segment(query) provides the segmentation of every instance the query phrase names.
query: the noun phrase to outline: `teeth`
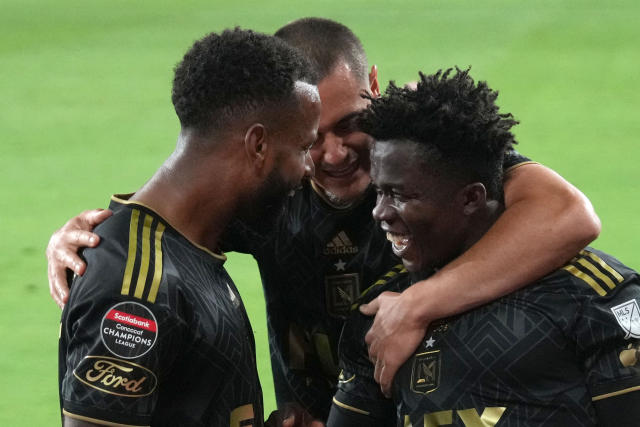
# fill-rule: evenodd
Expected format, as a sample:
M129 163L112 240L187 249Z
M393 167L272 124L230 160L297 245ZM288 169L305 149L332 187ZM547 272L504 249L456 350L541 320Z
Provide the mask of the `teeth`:
M393 246L396 251L402 251L406 249L409 243L409 238L406 236L395 234L393 234L389 232L387 232L386 236L389 241L392 242Z

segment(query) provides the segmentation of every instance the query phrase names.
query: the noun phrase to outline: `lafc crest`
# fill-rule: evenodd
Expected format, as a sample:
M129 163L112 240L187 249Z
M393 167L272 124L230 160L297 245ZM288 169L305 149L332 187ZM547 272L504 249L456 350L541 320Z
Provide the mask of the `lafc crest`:
M440 350L436 350L417 354L414 358L412 370L411 385L411 390L416 393L426 394L435 391L438 387L440 382L441 360Z
M351 306L355 301L358 296L360 291L359 286L359 277L357 273L350 273L348 274L325 276L325 285L327 310L329 314L335 317L339 317L344 318L349 311Z

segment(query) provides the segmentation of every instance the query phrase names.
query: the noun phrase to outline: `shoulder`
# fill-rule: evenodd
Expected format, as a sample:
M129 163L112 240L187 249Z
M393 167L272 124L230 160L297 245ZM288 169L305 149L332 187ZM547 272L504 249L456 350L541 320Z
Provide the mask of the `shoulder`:
M540 284L554 284L562 282L575 292L582 292L588 295L597 296L605 298L610 297L626 287L637 287L639 283L637 272L623 264L612 256L592 248L588 247L581 251L564 266L539 281Z
M352 308L354 309L361 304L365 304L373 300L383 292L388 291L397 292L401 292L410 285L410 278L408 272L402 263L400 263L394 266L360 294L358 299Z

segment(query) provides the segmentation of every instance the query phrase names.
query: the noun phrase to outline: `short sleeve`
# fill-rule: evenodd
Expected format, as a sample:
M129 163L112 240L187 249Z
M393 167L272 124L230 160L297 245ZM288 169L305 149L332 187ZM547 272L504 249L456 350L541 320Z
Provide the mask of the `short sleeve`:
M88 267L84 276L76 278L73 283L69 302L63 311L59 362L62 366L60 382L61 402L65 416L98 423L110 422L134 425L149 425L156 405L158 393L164 378L170 374L175 359L186 347L183 321L165 306L151 303L147 300L133 296L123 295L123 276L126 260L119 256L117 250L110 248L108 242L103 242L98 249L85 251Z
M341 371L338 383L338 388L333 400L327 426L395 426L395 407L392 400L387 398L381 393L379 385L374 381L374 365L369 361L366 345L364 338L372 322L372 318L361 314L356 308L350 314L343 328L339 346L339 358Z
M632 272L612 258L602 259L594 252L585 252L581 264L590 268L590 275L582 275L599 295L592 298L583 305L581 314L576 324L576 341L578 348L584 355L586 379L598 417L602 425L608 425L606 420L615 420L615 425L634 425L640 417L640 282L637 273Z

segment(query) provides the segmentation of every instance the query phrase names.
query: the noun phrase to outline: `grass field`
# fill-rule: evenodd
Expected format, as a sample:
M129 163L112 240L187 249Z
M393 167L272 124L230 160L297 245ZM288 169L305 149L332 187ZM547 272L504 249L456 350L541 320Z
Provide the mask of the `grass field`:
M361 37L371 62L379 65L381 81L416 79L418 69L430 72L443 67L473 65L472 74L501 90L500 105L522 121L516 132L522 153L549 166L578 186L592 201L603 222L603 232L595 245L616 255L632 267L640 268L638 249L640 241L640 173L637 138L640 133L640 54L638 50L640 5L636 0L602 2L593 0L516 2L507 0L459 1L355 1L319 0L315 2L271 1L94 1L4 0L0 17L0 128L3 140L0 155L0 338L0 426L41 426L58 424L57 371L57 338L60 312L48 295L44 250L51 232L82 209L106 206L111 193L135 191L173 149L178 127L170 102L171 71L189 45L207 32L237 25L268 32L300 16L325 16L345 23ZM259 364L267 411L275 406L270 378L263 305L258 276L251 258L232 255L227 263L249 309L257 338Z

